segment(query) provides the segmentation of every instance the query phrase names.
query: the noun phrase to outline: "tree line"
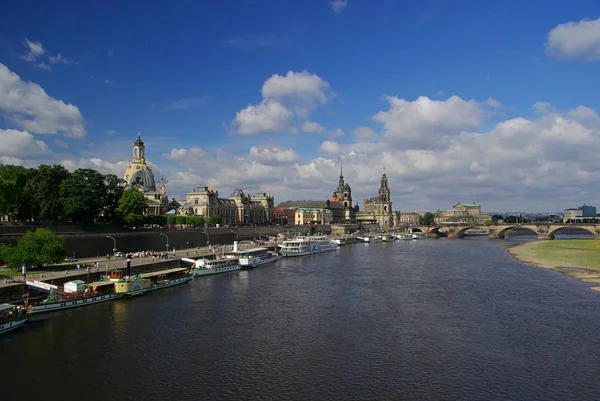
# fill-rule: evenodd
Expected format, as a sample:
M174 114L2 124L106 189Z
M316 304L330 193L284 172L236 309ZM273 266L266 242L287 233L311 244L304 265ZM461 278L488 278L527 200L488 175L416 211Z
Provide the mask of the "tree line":
M36 168L30 168L14 165L0 165L0 215L8 217L11 221L24 222L32 221L41 222L68 221L81 224L97 222L135 224L143 221L143 213L148 204L143 194L136 190L126 190L125 181L113 174L102 174L92 169L78 169L72 172L60 165L41 165Z

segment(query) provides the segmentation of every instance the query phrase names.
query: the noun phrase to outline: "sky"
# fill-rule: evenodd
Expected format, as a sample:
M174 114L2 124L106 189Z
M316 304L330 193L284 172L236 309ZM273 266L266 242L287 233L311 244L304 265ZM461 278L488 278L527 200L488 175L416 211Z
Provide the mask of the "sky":
M130 1L52 1L6 0L0 9L0 163L30 166L60 163L69 169L90 168L122 176L132 154L132 146L139 130L157 181L164 176L169 196L185 200L185 192L210 183L225 198L237 186L249 193L270 192L277 201L331 198L341 168L361 209L365 198L376 196L384 166L388 175L394 210L405 212L448 209L458 202L480 202L484 211L555 212L585 204L600 206L600 73L600 0L561 1L395 0L282 0Z

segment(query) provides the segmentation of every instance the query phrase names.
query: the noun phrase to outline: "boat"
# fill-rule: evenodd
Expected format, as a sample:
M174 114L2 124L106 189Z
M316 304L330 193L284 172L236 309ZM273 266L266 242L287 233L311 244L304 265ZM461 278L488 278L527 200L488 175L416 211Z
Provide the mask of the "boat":
M342 246L347 244L347 239L345 238L336 238L332 240L339 246Z
M412 234L408 233L401 233L396 237L400 240L411 240L412 238Z
M397 240L398 239L395 235L389 234L385 234L387 235L383 235L381 238L383 242L392 242Z
M5 304L0 304L0 335L8 332L18 328L22 326L26 323L29 318L30 308L28 311L24 306L18 305L20 306L3 303Z
M368 243L382 243L383 241L382 236L366 236L368 237L364 237L364 241Z
M412 239L414 240L425 239L427 238L425 234L421 232L414 232L416 233L412 233Z
M262 247L253 248L245 250L238 250L236 245L234 242L234 247L231 255L237 258L239 264L242 269L249 269L257 267L266 264L275 262L278 258L278 256L275 252L269 251L269 249Z
M463 234L465 236L487 236L489 235L488 231L484 229L470 228L466 230L465 230Z
M326 236L308 236L304 237L298 237L294 239L284 241L280 247L280 252L284 257L301 256L335 250L338 248L338 244Z
M138 277L151 280L151 284L146 290L146 292L150 292L174 286L186 283L192 280L193 276L190 269L186 268L172 268L172 269L140 274Z
M230 255L231 256L219 257L212 259L206 259L202 258L197 260L182 258L182 261L187 262L192 261L192 267L194 276L201 276L224 273L241 270L241 268L238 259Z

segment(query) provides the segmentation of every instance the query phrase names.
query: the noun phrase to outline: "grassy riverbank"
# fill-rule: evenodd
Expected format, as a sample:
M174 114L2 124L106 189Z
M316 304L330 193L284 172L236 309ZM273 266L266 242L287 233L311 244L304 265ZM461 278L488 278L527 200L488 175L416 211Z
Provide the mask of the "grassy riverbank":
M525 263L531 264L539 267L551 269L576 278L584 282L596 284L600 284L600 240L554 240L552 241L535 241L507 247L507 251L517 259ZM590 288L600 293L600 286L595 286Z

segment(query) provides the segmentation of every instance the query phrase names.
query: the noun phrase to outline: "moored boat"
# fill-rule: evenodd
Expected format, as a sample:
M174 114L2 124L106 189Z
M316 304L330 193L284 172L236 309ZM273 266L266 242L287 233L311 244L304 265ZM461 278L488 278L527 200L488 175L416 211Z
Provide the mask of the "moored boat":
M326 236L309 236L305 237L300 237L290 240L284 241L280 247L280 252L284 257L301 256L336 250L338 246L336 243Z
M252 248L244 250L238 250L236 241L234 243L233 250L230 255L237 259L239 264L242 269L247 269L254 268L266 264L275 262L278 258L278 256L275 252L269 251L269 249L262 247Z
M27 309L19 304L19 306L4 303L6 304L0 304L0 335L21 327L22 325L26 323L29 317L29 313Z
M336 238L332 240L339 246L342 246L347 244L347 239L345 238Z
M193 277L190 269L186 268L175 268L171 269L141 274L138 277L151 280L151 284L149 288L147 288L146 292L150 292L186 283L190 281Z
M227 256L225 257L218 257L214 259L200 259L196 260L185 258L180 259L184 262L191 263L194 276L202 276L237 271L241 269L238 259L231 256Z

